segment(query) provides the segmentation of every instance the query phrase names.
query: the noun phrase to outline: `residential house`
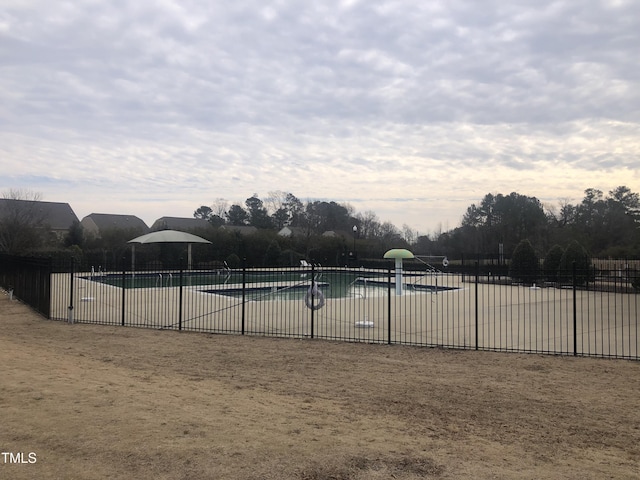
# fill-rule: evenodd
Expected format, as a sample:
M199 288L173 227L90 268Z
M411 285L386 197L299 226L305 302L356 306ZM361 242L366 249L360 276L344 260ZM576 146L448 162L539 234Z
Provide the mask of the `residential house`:
M323 238L324 237L337 238L342 238L342 239L351 241L355 238L355 234L354 232L344 231L343 230L339 231L329 230L322 233Z
M28 224L36 227L49 229L60 241L66 236L74 222L78 222L78 218L68 203L12 199L0 199L0 222L10 225L14 222L21 224Z
M278 231L278 235L284 237L305 237L309 236L309 232L307 228L299 227L286 226Z
M130 231L132 235L142 235L149 232L149 227L139 218L133 215L111 214L92 213L82 219L81 224L83 227L85 234L92 236L96 238L100 238L104 232L112 230Z
M168 230L174 230L188 232L207 230L213 229L213 226L206 220L199 218L164 217L161 217L153 223L150 229L151 231Z

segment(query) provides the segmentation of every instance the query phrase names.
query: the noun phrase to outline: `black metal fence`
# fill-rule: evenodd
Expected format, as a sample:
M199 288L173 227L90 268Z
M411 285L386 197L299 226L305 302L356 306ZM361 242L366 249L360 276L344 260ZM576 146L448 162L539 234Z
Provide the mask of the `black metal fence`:
M391 266L376 269L324 267L312 265L293 268L185 269L101 271L100 267L66 268L55 266L50 276L50 312L45 315L52 319L77 322L202 332L306 338L466 349L639 359L638 295L638 265L627 262L594 262L588 271L572 270L559 275L560 280L550 282L538 277L516 283L502 271L492 273L476 264L452 273L413 264L400 273Z
M35 310L46 317L50 317L51 295L51 284L52 260L48 258L19 257L0 253L0 287L30 306Z

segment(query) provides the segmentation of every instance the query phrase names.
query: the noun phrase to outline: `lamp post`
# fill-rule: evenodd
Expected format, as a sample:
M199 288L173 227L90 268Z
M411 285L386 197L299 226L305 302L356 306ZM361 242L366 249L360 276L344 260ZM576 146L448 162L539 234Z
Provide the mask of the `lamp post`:
M353 255L355 258L356 254L356 236L358 233L358 227L359 226L355 225L353 227Z
M351 259L353 263L354 268L358 259L358 254L356 251L356 237L358 234L358 226L354 225L352 231L353 229L353 249L351 252Z
M358 257L356 254L356 236L358 232L358 226L354 225L352 229L353 233L353 249L349 254L349 259L352 266L355 266Z

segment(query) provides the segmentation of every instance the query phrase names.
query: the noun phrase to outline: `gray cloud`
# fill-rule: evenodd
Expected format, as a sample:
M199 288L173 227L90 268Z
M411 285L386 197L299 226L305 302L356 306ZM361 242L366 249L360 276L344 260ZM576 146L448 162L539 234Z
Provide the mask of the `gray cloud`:
M415 223L422 231L446 220L453 228L468 204L499 188L539 196L575 197L592 185L606 191L622 183L639 190L640 78L635 60L640 42L640 3L629 1L515 1L379 2L347 1L337 2L246 1L229 4L197 0L148 2L100 1L61 4L35 0L7 3L0 11L0 86L4 96L0 109L0 188L26 187L70 203L85 214L114 206L143 208L142 216L173 208L172 214L190 215L195 207L221 195L235 202L258 192L288 190L302 198L321 197L353 202L357 209L373 209L397 224ZM425 219L436 198L438 218Z

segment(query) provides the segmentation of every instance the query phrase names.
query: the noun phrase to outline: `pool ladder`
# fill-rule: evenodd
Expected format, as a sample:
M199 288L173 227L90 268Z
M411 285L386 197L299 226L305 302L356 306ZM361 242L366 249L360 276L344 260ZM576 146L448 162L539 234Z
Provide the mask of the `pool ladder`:
M163 276L160 272L157 279L156 280L156 287L163 287ZM173 276L170 272L167 277L167 287L171 287L172 285Z

